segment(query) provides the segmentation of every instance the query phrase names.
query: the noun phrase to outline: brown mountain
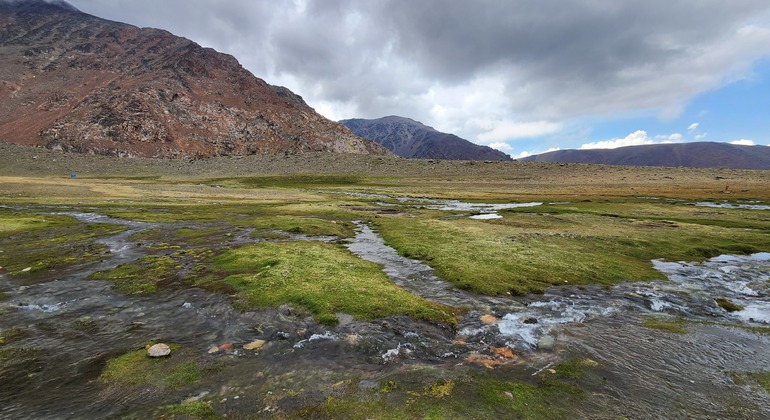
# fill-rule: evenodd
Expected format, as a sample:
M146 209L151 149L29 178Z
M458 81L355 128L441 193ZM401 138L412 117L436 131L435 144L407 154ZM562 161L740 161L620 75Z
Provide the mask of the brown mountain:
M388 116L377 119L351 119L339 121L359 136L375 141L401 157L435 159L460 160L511 161L510 157L504 153L486 146L478 145L452 134L443 133L412 119L396 116Z
M87 15L61 0L0 0L0 141L102 155L161 157L205 157L218 155L316 151L384 154L388 152L376 143L359 138L342 125L324 118L288 89L268 84L243 68L236 59L162 30L136 27Z
M519 160L544 162L585 163L619 165L684 167L705 168L756 169L770 169L770 146L753 146L735 145L727 143L705 142L694 142L692 143L679 143L631 146L613 149L569 150L561 150L527 157Z

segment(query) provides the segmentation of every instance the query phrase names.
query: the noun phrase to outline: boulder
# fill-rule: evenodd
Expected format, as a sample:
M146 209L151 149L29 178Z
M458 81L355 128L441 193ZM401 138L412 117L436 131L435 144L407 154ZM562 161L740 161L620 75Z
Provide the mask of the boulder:
M162 343L158 343L147 348L147 353L149 357L157 358L169 356L171 353L170 347L166 344Z

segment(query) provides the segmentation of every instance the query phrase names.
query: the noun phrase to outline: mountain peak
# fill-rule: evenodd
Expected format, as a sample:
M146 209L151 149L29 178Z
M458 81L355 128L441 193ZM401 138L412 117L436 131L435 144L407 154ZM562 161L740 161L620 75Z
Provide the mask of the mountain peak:
M0 82L0 141L66 151L106 155L178 158L292 152L318 152L387 154L386 150L377 144L354 135L345 127L318 114L297 95L285 88L270 85L244 69L235 58L159 29L143 28L98 18L81 12L62 0L0 0Z
M66 1L62 0L0 0L0 7L4 6L8 6L28 8L34 8L47 7L61 9L74 12L80 12L78 9Z
M358 135L377 142L401 157L458 160L488 160L493 161L512 160L507 154L488 147L474 144L455 135L440 132L431 127L409 118L392 115L376 119L352 119L340 121Z

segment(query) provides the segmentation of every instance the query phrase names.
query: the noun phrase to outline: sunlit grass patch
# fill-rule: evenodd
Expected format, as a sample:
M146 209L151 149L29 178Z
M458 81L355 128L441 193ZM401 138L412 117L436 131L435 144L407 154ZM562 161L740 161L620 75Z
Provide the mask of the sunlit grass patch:
M680 318L666 318L647 316L642 323L643 327L654 329L677 334L684 334L688 332L685 326L686 325L684 320Z
M99 280L106 280L113 281L121 293L132 295L141 295L156 292L161 282L170 280L175 277L179 268L176 261L173 258L165 256L146 256L134 262L124 264L113 269L94 273L89 276L90 279Z
M159 388L165 388L178 389L199 382L202 376L201 369L195 361L191 360L187 350L179 346L171 345L172 354L164 358L152 358L147 355L146 348L128 352L109 361L98 379L106 383L127 386L151 386Z
M608 285L624 281L665 279L651 264L652 259L666 259L696 261L727 253L750 253L765 250L770 242L769 231L762 229L746 229L667 220L669 209L675 215L698 209L668 204L656 205L642 203L638 210L630 203L589 202L503 211L503 219L485 221L437 216L435 212L410 210L405 214L381 216L373 220L387 243L397 249L402 255L424 261L435 269L438 275L462 288L486 294L524 294L541 291L550 285L595 283ZM724 220L724 224L737 223L741 215L736 214ZM770 225L768 221L757 219L751 223Z
M407 315L415 318L455 324L455 319L450 308L425 300L402 289L390 281L378 265L357 258L346 249L340 246L311 241L299 243L262 243L231 250L213 259L217 269L233 273L224 280L239 291L239 297L250 305L257 307L274 307L284 304L293 304L307 309L319 319L328 320L337 313L347 313L358 319L372 319L394 315Z
M269 231L281 231L296 234L302 234L310 236L336 236L342 238L353 237L355 225L348 221L329 220L316 217L274 216L272 217L261 217L252 219L248 222L258 230L254 233L258 236L265 234Z

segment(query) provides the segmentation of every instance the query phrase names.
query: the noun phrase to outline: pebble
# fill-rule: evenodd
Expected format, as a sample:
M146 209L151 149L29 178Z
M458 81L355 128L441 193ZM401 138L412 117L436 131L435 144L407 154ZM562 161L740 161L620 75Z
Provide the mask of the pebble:
M494 324L498 322L498 319L494 316L490 314L487 314L480 317L481 322L488 325Z
M186 302L181 306L186 309L190 309L192 308L192 304L188 302Z
M244 349L247 350L258 351L266 344L266 340L259 340L259 339L254 341L243 346Z
M22 269L21 272L27 272L31 271L32 267L29 267Z
M162 343L158 343L148 348L147 351L148 356L155 358L164 357L170 355L171 351L170 347L166 344Z
M540 350L550 351L554 349L555 345L555 340L552 336L548 335L541 336L537 343L537 348Z

